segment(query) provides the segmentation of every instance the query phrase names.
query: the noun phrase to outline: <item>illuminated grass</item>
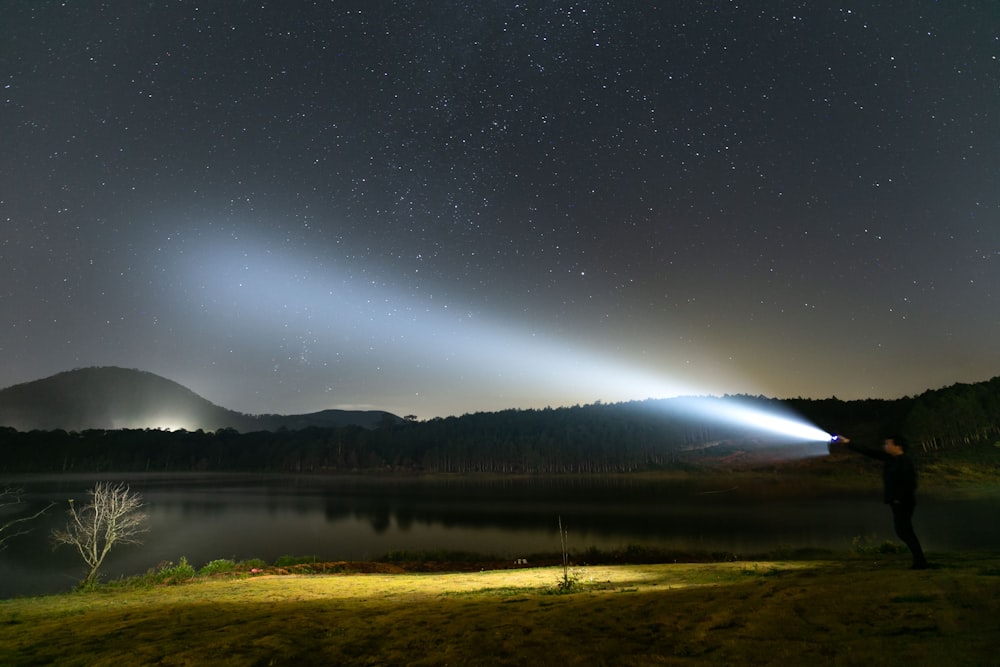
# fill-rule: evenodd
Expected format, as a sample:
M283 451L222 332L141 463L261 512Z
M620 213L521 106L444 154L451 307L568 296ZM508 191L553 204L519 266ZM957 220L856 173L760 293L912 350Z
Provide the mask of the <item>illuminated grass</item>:
M562 573L561 567L446 574L366 574L251 577L130 591L114 590L0 601L0 663L7 665L396 665L512 665L550 663L570 665L725 664L990 664L995 658L996 620L1000 615L1000 557L952 557L936 570L909 572L903 560L788 561L577 567L580 592L551 595Z

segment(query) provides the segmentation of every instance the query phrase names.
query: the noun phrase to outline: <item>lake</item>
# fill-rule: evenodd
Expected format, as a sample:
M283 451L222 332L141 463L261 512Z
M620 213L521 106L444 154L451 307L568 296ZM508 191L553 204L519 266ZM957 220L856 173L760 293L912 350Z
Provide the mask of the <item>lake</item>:
M102 568L103 580L142 573L164 561L177 562L183 555L196 569L217 558L275 560L282 555L315 556L323 560L366 560L394 551L462 550L490 554L511 560L535 553L560 553L558 522L562 520L571 553L594 547L606 550L641 545L669 549L751 554L787 547L813 547L847 550L856 536L893 539L890 512L880 502L880 479L873 473L870 490L859 493L773 493L764 497L744 495L740 488L716 488L709 482L654 480L643 477L549 477L478 480L474 478L434 479L218 474L177 474L169 475L117 475L107 481L125 481L144 498L150 522L142 544L116 546ZM85 572L79 557L68 546L52 550L50 531L65 526L68 497L83 502L95 476L18 476L7 484L25 489L28 507L37 510L54 501L58 505L31 524L32 533L12 538L0 556L0 597L70 591ZM968 499L921 496L914 523L927 551L1000 550L1000 493L984 498Z

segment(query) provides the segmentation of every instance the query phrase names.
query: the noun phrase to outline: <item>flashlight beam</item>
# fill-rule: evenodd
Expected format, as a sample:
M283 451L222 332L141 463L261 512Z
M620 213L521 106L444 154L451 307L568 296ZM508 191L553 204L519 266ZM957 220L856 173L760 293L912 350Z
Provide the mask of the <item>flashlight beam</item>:
M686 403L686 409L713 420L760 430L798 442L829 442L833 436L823 430L795 416L781 413L780 408L764 408L748 405L735 399L723 399L719 400L694 400Z
M821 429L805 422L786 417L771 414L743 407L731 408L730 419L752 425L774 433L810 442L829 442L832 436Z

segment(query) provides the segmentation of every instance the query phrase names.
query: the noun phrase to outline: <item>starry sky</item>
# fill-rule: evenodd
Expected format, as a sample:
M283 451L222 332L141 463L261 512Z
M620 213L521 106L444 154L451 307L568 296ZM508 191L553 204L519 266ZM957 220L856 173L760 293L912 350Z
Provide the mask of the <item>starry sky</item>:
M10 0L0 29L0 388L85 366L114 365L160 373L225 407L251 413L298 413L330 408L374 408L426 418L475 412L698 394L761 394L774 397L893 398L1000 375L1000 5L991 1L804 2L396 1Z

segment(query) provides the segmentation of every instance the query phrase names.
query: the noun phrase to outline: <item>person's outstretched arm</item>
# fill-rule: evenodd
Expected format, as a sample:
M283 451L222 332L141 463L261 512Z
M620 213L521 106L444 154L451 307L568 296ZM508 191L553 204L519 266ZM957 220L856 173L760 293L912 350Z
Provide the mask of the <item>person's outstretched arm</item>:
M837 435L837 442L842 443L849 449L869 457L884 461L890 459L892 456L880 448L874 448L854 443L847 437Z

